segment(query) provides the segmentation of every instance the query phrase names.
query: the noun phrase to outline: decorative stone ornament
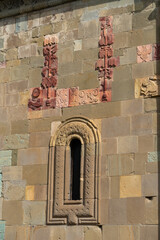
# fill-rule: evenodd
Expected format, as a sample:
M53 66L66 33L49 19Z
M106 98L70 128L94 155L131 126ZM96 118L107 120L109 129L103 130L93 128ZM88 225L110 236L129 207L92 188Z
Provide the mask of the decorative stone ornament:
M99 140L100 142L98 130L94 123L89 120L85 118L76 117L67 120L60 125L56 133L52 138L50 144L49 167L48 197L48 205L47 224L67 224L71 225L80 224L100 224L99 207ZM75 139L80 142L81 146L80 154L79 193L79 197L73 199L71 192L76 190L71 189L72 187L72 176L73 174L71 154L71 142L75 140Z

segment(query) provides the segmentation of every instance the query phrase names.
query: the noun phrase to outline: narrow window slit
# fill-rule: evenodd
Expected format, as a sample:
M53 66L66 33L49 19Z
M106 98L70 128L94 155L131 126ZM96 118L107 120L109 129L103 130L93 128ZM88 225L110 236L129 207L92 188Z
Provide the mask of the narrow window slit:
M81 143L79 139L75 138L71 141L70 145L71 163L71 173L70 186L71 186L70 190L71 196L70 194L71 200L80 200L80 168L81 162Z

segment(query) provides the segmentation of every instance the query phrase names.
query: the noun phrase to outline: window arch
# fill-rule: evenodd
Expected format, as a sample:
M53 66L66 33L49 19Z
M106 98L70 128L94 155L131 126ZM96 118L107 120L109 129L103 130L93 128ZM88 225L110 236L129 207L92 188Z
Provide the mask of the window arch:
M48 209L47 220L48 224L99 224L99 206L98 208L99 184L99 137L98 130L94 123L87 119L80 117L68 119L60 125L55 135L51 139L50 146L49 169L48 199Z

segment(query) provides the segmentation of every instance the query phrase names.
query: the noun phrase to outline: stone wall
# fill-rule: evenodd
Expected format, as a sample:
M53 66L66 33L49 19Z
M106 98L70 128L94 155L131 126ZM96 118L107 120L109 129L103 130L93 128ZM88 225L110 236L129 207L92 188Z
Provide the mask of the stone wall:
M159 22L159 1L130 0L110 1L90 1L84 0L55 6L47 5L45 9L30 12L14 16L9 16L0 20L0 178L0 240L7 240L75 240L158 240L158 192L159 130L158 118L159 108L159 91L159 67L160 49L158 32ZM100 183L99 206L100 225L57 225L47 225L47 199L49 143L59 124L69 118L77 116L83 116L93 121L100 134L100 152L99 156L100 174L99 179ZM52 47L53 52L47 53L43 50Z

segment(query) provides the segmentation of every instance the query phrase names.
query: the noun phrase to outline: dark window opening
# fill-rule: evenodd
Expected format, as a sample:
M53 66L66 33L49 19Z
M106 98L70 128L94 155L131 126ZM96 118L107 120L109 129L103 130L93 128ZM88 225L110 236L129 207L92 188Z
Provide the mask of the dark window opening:
M71 160L71 188L70 192L71 194L71 200L80 200L80 171L81 153L81 144L80 140L75 138L75 139L72 140L70 144Z

